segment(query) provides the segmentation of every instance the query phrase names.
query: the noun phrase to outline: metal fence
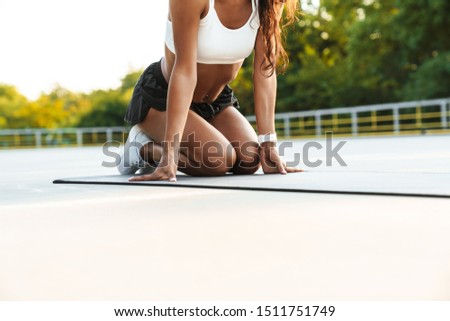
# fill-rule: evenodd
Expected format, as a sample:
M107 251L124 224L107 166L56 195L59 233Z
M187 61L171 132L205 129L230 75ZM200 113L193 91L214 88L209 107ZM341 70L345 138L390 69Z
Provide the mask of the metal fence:
M124 136L127 131L126 127L96 127L94 128L70 128L48 129L14 129L0 130L0 148L33 147L72 146L85 146L102 144L108 141L122 141Z
M338 135L345 135L394 134L418 132L423 133L430 131L441 131L450 130L450 98L442 99L384 104L343 108L324 109L320 110L283 113L276 114L276 129L279 136L283 138L321 136L328 132L332 132ZM65 146L79 146L100 145L108 141L123 141L128 131L128 127L97 127L95 128L28 129L12 129L0 130L0 148L38 147ZM255 128L256 122L255 116L246 117Z
M310 111L293 112L276 114L276 129L278 134L286 138L292 137L309 136L321 136L328 132L332 132L335 134L350 135L354 136L361 135L386 133L387 134L398 134L406 132L425 132L435 130L448 130L450 126L450 98L442 99L384 104L352 107L327 109ZM255 115L247 118L255 127L256 123Z

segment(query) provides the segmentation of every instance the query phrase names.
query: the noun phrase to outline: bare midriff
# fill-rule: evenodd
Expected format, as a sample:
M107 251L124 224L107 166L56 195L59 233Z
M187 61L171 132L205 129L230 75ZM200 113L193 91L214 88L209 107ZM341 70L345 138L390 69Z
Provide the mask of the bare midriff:
M227 84L228 84L235 79L244 61L232 64L207 64L197 63L197 82L193 96L193 102L208 102L210 103L216 100ZM175 62L175 55L166 46L165 51L165 56L162 60L162 72L168 84Z

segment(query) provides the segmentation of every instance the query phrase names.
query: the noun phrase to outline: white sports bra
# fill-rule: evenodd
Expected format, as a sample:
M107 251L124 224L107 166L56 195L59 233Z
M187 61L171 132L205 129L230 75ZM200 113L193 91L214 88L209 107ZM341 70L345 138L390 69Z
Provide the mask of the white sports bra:
M224 26L221 22L214 7L214 0L210 0L209 9L207 15L200 20L198 36L197 62L207 64L231 64L243 61L247 57L251 54L254 48L258 29L260 25L259 17L253 0L252 1L252 13L245 25L237 29L230 29ZM175 53L175 49L173 35L173 30L171 21L167 20L166 25L166 37L165 41L166 45L171 52Z

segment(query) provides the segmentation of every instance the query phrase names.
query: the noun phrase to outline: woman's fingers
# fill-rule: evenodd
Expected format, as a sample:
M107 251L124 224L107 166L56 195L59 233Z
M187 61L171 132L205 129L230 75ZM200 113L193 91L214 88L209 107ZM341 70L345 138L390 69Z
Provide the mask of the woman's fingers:
M288 173L303 172L303 170L299 168L293 167L288 167L284 161L283 161L279 155L278 154L276 161L276 165L279 173L283 175L284 175Z
M273 161L267 162L264 164L263 169L265 174L276 174L278 173L284 175L288 173L304 172L304 170L299 168L286 166L285 162L280 159L282 158L278 157L274 160Z
M153 180L157 180L160 178L157 176L155 176L155 173L151 173L151 174L142 175L138 176L136 176L129 178L129 181L142 181Z
M129 181L150 181L163 180L167 180L171 182L176 182L176 175L164 173L159 173L155 171L154 173L144 175L136 176L130 178Z
M150 181L163 180L167 180L170 182L177 182L176 177L169 177L159 176L151 174L149 174L145 175L137 176L129 178L129 181Z
M292 167L286 167L286 172L288 173L303 172L304 172L304 170L300 168Z
M279 173L284 175L287 174L286 170L286 166L284 162L283 162L279 157L277 161L277 165L278 171Z
M144 175L136 176L129 178L129 181L158 181L156 180L163 181L176 182L177 164L173 163L162 165L162 163L160 163L153 173Z

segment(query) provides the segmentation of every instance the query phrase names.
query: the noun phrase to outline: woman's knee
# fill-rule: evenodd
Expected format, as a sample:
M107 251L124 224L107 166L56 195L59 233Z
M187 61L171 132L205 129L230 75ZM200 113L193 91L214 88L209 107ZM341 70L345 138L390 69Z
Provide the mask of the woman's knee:
M232 145L226 140L217 140L213 141L209 141L202 143L199 142L194 148L192 143L188 148L181 148L186 156L186 162L189 162L183 167L190 168L193 175L198 175L213 176L224 175L232 169L236 161L236 153Z
M237 157L236 152L231 144L227 141L220 142L218 141L209 141L204 144L202 150L202 165L207 173L211 175L224 175L234 167Z
M237 174L248 175L253 174L260 168L259 144L255 142L247 142L235 148L237 157L236 161L232 169L233 174Z

